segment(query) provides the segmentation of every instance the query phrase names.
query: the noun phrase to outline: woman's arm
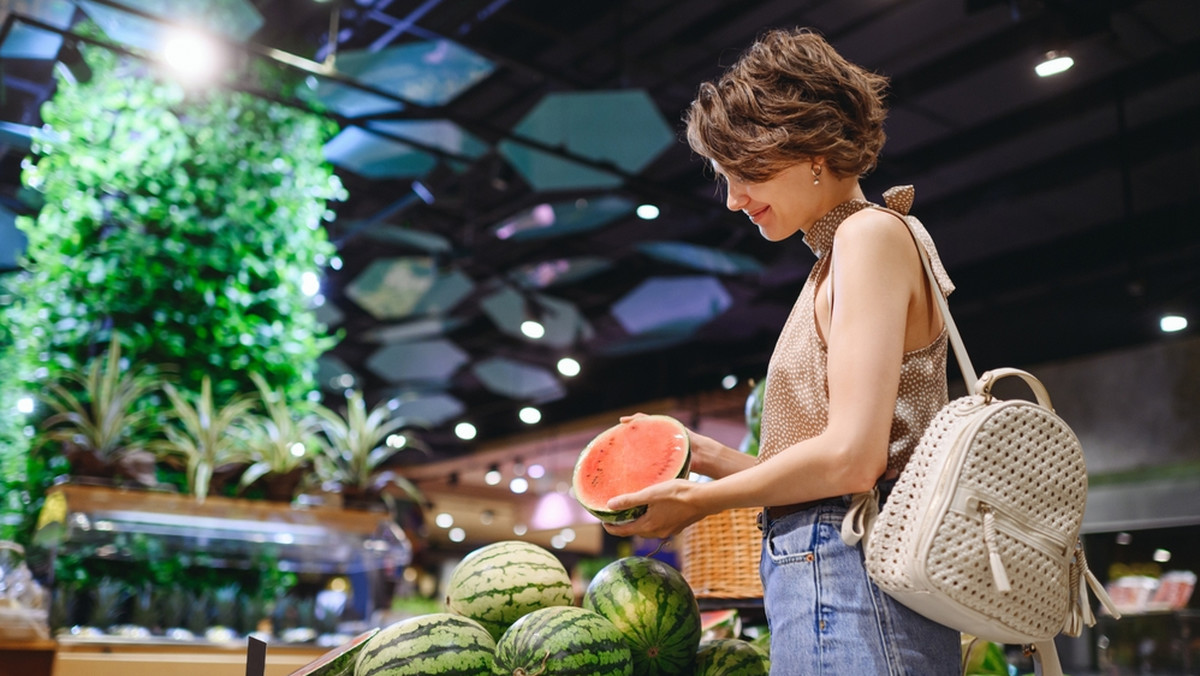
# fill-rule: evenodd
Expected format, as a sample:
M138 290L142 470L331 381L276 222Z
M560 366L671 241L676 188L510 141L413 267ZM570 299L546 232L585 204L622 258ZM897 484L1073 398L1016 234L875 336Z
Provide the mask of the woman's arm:
M730 508L790 504L869 490L886 468L888 442L898 389L906 330L910 321L929 322L927 317L910 316L909 309L922 286L922 267L911 236L903 223L883 212L865 209L840 224L834 245L834 303L828 318L817 316L828 346L829 418L824 433L783 450L768 462L753 465L713 482L699 483L680 480L659 484L638 492L614 498L608 505L614 510L647 503L650 507L644 516L626 526L605 526L612 534L663 536L673 534L704 516Z

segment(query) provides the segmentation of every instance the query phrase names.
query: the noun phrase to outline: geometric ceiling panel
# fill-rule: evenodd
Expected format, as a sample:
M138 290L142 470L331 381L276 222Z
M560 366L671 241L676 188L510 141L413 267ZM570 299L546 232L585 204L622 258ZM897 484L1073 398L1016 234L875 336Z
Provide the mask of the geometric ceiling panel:
M489 150L489 145L452 122L444 120L384 120L368 122L368 128L386 135L408 140L421 145L439 149L451 155L469 159L478 158Z
M458 269L443 273L438 272L432 286L419 301L413 309L413 314L442 314L450 311L462 300L474 290L476 286L472 279Z
M539 366L501 357L490 357L474 365L471 370L487 388L498 394L519 400L543 402L555 400L565 396L565 391L558 379L547 370Z
M505 287L481 299L480 304L481 308L502 332L528 342L559 348L569 347L579 340L586 340L592 336L592 329L574 304L560 299L538 294L529 294L527 298L510 287ZM524 321L535 319L544 327L544 335L537 339L526 336L520 328Z
M548 260L517 267L508 274L509 279L523 288L547 289L559 285L577 282L609 269L613 266L609 260L593 256L579 256L579 257Z
M399 244L422 250L428 253L446 253L452 250L452 244L448 239L436 234L381 222L366 227L362 234L367 237L380 242ZM354 231L358 222L339 219L339 223L345 224L344 231Z
M346 295L377 319L384 320L396 319L410 315L423 297L434 285L436 271L431 257L413 257L377 259L347 285L345 291Z
M763 265L748 255L732 252L728 252L684 242L664 241L641 242L634 247L642 253L655 259L709 273L729 275L756 273L763 271Z
M421 106L432 107L444 105L492 73L496 67L491 61L449 40L434 40L423 42L413 42L378 50L353 50L340 52L336 58L336 69L339 74L357 82ZM337 113L351 117L403 110L405 104L346 85L318 77L311 95Z
M0 47L0 58L49 60L56 58L62 43L62 35L17 21L12 24ZM65 29L69 27L76 7L70 0L0 0L0 22L6 20L9 12L32 18L55 27Z
M264 19L248 0L116 0L128 8L185 25L192 25L201 30L219 35L241 43L258 31ZM144 50L157 51L163 47L165 24L88 0L78 0L78 4L111 40Z
M315 377L319 386L328 390L338 392L354 388L361 388L362 384L358 375L342 360L333 354L328 352L319 357L317 361L317 369Z
M647 93L637 89L552 93L543 98L513 129L516 135L588 160L610 163L627 173L637 173L665 149L676 142L673 132ZM533 147L515 140L504 140L499 145L500 151L535 190L591 189L616 187L622 183L621 177Z
M362 341L384 344L418 340L439 337L447 334L465 323L466 319L456 318L443 318L425 317L395 324L391 324L367 329L360 334Z
M339 309L335 303L327 302L323 302L315 308L314 313L318 322L328 327L336 326L344 321L345 315L343 311ZM2 241L2 235L0 235L0 241Z
M387 345L374 353L365 362L371 371L389 382L396 383L405 382L444 381L448 379L468 360L468 355L450 341L441 339Z
M732 303L732 298L717 278L709 276L682 276L678 277L653 277L644 281L612 305L612 313L628 334L635 335L664 332L672 333L683 332L690 333L728 309Z
M438 163L435 157L408 144L383 137L355 126L347 126L324 146L325 158L332 163L368 178L378 179L419 177L430 171Z
M465 412L466 408L460 400L443 392L421 392L405 391L391 394L391 401L398 406L392 414L405 420L409 425L433 428L439 426L450 420L460 416Z
M578 234L598 228L633 212L635 207L633 201L615 196L601 196L588 199L581 199L539 204L523 211L491 227L494 234L498 239L519 241Z

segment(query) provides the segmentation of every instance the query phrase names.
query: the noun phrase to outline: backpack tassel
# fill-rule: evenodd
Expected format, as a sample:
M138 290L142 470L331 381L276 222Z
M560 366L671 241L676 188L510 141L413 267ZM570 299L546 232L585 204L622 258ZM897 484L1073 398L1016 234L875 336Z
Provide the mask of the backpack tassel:
M1107 593L1087 565L1081 541L1077 541L1075 552L1070 568L1071 608L1062 633L1075 637L1080 635L1085 625L1089 627L1095 625L1096 621L1088 596L1089 588L1105 608L1115 619L1119 619L1120 615Z
M983 514L984 540L989 556L990 566L996 588L1000 593L1008 593L1011 589L1011 585L1002 561L996 541L996 533L993 512L984 505L980 505L980 510Z

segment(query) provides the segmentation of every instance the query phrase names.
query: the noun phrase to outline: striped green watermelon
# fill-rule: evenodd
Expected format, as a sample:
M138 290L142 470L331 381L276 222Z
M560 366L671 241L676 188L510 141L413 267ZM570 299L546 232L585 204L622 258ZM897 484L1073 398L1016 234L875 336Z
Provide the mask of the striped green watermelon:
M690 469L690 441L687 429L677 420L667 415L648 415L637 417L609 428L593 438L581 452L573 471L572 486L574 496L584 508L601 520L610 523L628 523L647 511L645 504L614 512L606 506L611 497L632 492L671 479L688 477Z
M355 663L353 676L410 676L447 675L478 676L493 673L495 641L483 627L473 620L449 613L434 613L402 620L381 629L362 646Z
M623 635L631 648L636 676L674 676L691 673L701 637L700 612L694 594L678 570L659 560L636 556L619 559L602 568L589 584L583 599L583 607L597 612L611 621Z
M447 584L446 607L449 611L478 621L496 640L514 622L523 615L543 607L571 605L574 600L574 592L570 576L558 558L548 550L535 544L514 540L494 543L472 551L455 567Z
M518 619L500 638L495 650L496 673L517 676L630 676L634 673L630 649L620 633L612 623L597 613L575 606L553 606L534 611Z
M760 650L746 641L735 638L725 638L702 642L697 652L695 676L767 676L769 670L767 660Z

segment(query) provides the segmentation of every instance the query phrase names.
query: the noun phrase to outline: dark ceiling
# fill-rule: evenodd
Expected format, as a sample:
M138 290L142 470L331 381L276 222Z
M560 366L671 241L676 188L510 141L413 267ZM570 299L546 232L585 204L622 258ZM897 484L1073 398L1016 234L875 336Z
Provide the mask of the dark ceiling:
M700 81L713 78L767 27L803 25L818 30L849 58L892 79L887 145L877 170L863 181L870 199L896 183L916 185L915 213L929 228L958 287L950 303L977 368L1061 360L1161 340L1157 317L1168 310L1200 317L1200 2L1191 0L651 0L578 3L546 0L347 0L325 3L296 0L251 0L265 21L249 42L320 60L328 54L332 12L337 12L336 60L416 42L449 40L494 63L495 69L446 103L339 119L346 128L396 120L446 120L481 140L487 150L466 160L420 145L439 161L418 177L371 178L339 166L350 195L330 229L345 265L329 274L324 292L347 336L333 353L373 400L446 394L463 403L464 411L422 433L432 447L449 456L469 449L448 432L458 418L474 421L483 440L524 430L515 413L529 402L541 406L544 425L718 386L727 373L750 379L764 373L773 342L812 262L800 238L777 244L764 243L744 216L727 212L710 175L680 139L680 117ZM540 147L615 177L615 188L535 189L499 149L505 142L538 146L515 128L550 93L644 91L675 137L645 165L629 171L568 147ZM348 285L374 261L409 257L427 260L437 275L455 274L471 283L452 305L393 320L379 319L344 294ZM717 279L729 306L701 326L665 326L634 337L612 306L650 277ZM613 198L658 204L662 215L650 222L626 213L598 227L543 237L497 238L495 226L544 204ZM515 292L535 313L556 300L574 305L585 328L567 345L552 347L499 330L485 301L500 290ZM463 352L463 362L440 379L388 380L367 363L386 344L447 339ZM553 372L557 357L569 353L583 364L578 377L560 379L562 397L499 395L472 366L500 356ZM705 270L702 260L672 262L647 252L660 242L691 243L758 264ZM1075 68L1041 80L1032 67L1050 49L1068 50ZM544 284L518 274L529 266L577 271ZM434 252L414 242L416 232L450 243ZM409 238L381 237L376 226L402 226ZM687 298L662 297L664 317ZM570 264L583 260L600 263L585 275ZM415 200L414 178L430 192ZM619 109L603 127L622 125Z

